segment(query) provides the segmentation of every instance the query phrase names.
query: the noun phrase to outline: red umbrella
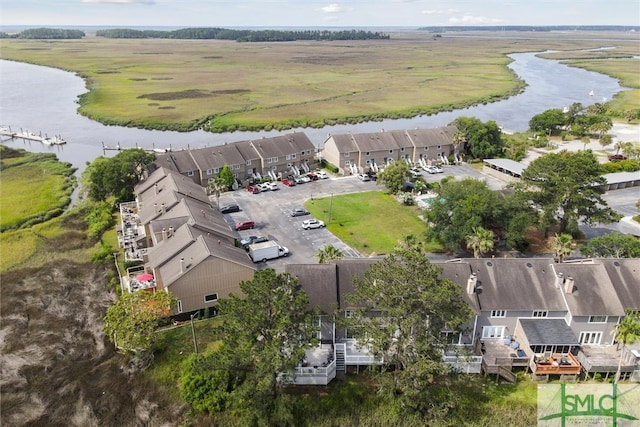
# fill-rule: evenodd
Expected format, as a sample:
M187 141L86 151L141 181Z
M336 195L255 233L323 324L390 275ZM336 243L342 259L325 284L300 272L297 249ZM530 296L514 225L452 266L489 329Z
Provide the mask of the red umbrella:
M144 273L137 276L137 280L142 282L149 281L153 280L154 276L152 274L148 273Z

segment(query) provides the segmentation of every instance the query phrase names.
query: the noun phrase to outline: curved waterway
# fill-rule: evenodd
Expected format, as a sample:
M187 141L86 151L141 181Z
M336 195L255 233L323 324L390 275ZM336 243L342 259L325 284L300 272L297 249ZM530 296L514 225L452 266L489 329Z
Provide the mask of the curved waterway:
M304 128L285 131L240 132L213 134L201 131L188 132L158 131L103 125L76 113L78 96L87 91L84 81L74 74L56 69L0 59L0 126L10 126L15 131L25 130L50 136L61 135L68 143L62 146L46 146L38 142L3 139L4 144L37 152L55 152L60 160L69 162L80 170L99 155L115 155L116 151L103 152L102 145L110 146L155 148L198 148L298 131L305 132L317 147L321 147L329 134L378 132L383 129L387 130L436 127L446 125L459 116L476 117L483 121L494 120L507 131L525 131L528 127L528 122L532 116L551 108L562 108L576 102L588 105L610 99L623 89L615 79L601 74L567 66L553 60L541 59L534 53L520 53L509 55L514 61L508 66L528 85L524 92L506 100L484 105L426 116L420 116L410 119L388 120L350 125L326 126L320 129Z

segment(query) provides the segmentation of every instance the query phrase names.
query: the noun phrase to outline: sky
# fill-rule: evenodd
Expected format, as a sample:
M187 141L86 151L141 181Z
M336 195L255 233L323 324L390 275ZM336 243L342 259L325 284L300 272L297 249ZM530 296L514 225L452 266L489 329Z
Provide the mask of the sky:
M634 0L330 0L326 1L310 0L0 0L0 26L78 26L163 27L321 27L337 26L344 27L407 27L477 25L497 26L520 25L542 26L547 25L617 25L640 26L640 0Z

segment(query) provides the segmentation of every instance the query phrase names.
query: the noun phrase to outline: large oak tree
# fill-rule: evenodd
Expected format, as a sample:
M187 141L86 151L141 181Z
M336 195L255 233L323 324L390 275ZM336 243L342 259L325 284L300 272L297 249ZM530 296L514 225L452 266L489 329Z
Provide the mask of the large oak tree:
M523 198L529 201L541 213L540 224L547 231L552 225L559 224L559 233L564 233L569 226L577 228L578 222L582 221L588 224L614 222L620 220L620 215L607 206L606 201L602 197L605 191L603 186L607 182L602 175L600 166L594 154L590 151L571 152L563 151L559 153L551 153L534 160L524 171L522 175L522 182L515 186L517 190Z
M377 359L383 358L383 370L390 373L380 377L383 391L401 399L403 405L424 415L434 415L442 405L449 404L446 397L440 394L444 388L437 386L446 380L447 366L443 361L443 351L448 344L442 330L459 331L472 317L471 309L464 298L462 288L450 280L441 277L442 269L430 263L423 252L417 245L405 244L396 248L391 254L369 268L362 277L353 279L354 293L347 296L350 305L357 308L347 322L359 339L360 345L366 345Z
M219 300L219 311L223 315L221 328L222 346L214 352L195 355L185 369L182 379L182 394L194 407L211 412L230 409L242 414L244 422L250 425L260 422L266 425L279 425L289 418L287 406L281 403L281 389L289 382L291 373L314 341L315 331L308 308L309 300L306 294L299 288L297 279L286 273L278 274L271 268L257 271L252 280L241 282L242 297L234 295Z

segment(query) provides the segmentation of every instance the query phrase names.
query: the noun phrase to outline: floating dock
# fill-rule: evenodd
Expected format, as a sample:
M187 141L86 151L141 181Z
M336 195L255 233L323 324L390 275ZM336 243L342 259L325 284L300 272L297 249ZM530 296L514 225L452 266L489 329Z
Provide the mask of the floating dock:
M14 139L21 139L40 142L46 145L59 145L66 144L66 142L60 135L56 135L53 137L43 136L42 133L38 134L21 129L20 132L12 131L10 127L0 127L0 136L8 137Z

